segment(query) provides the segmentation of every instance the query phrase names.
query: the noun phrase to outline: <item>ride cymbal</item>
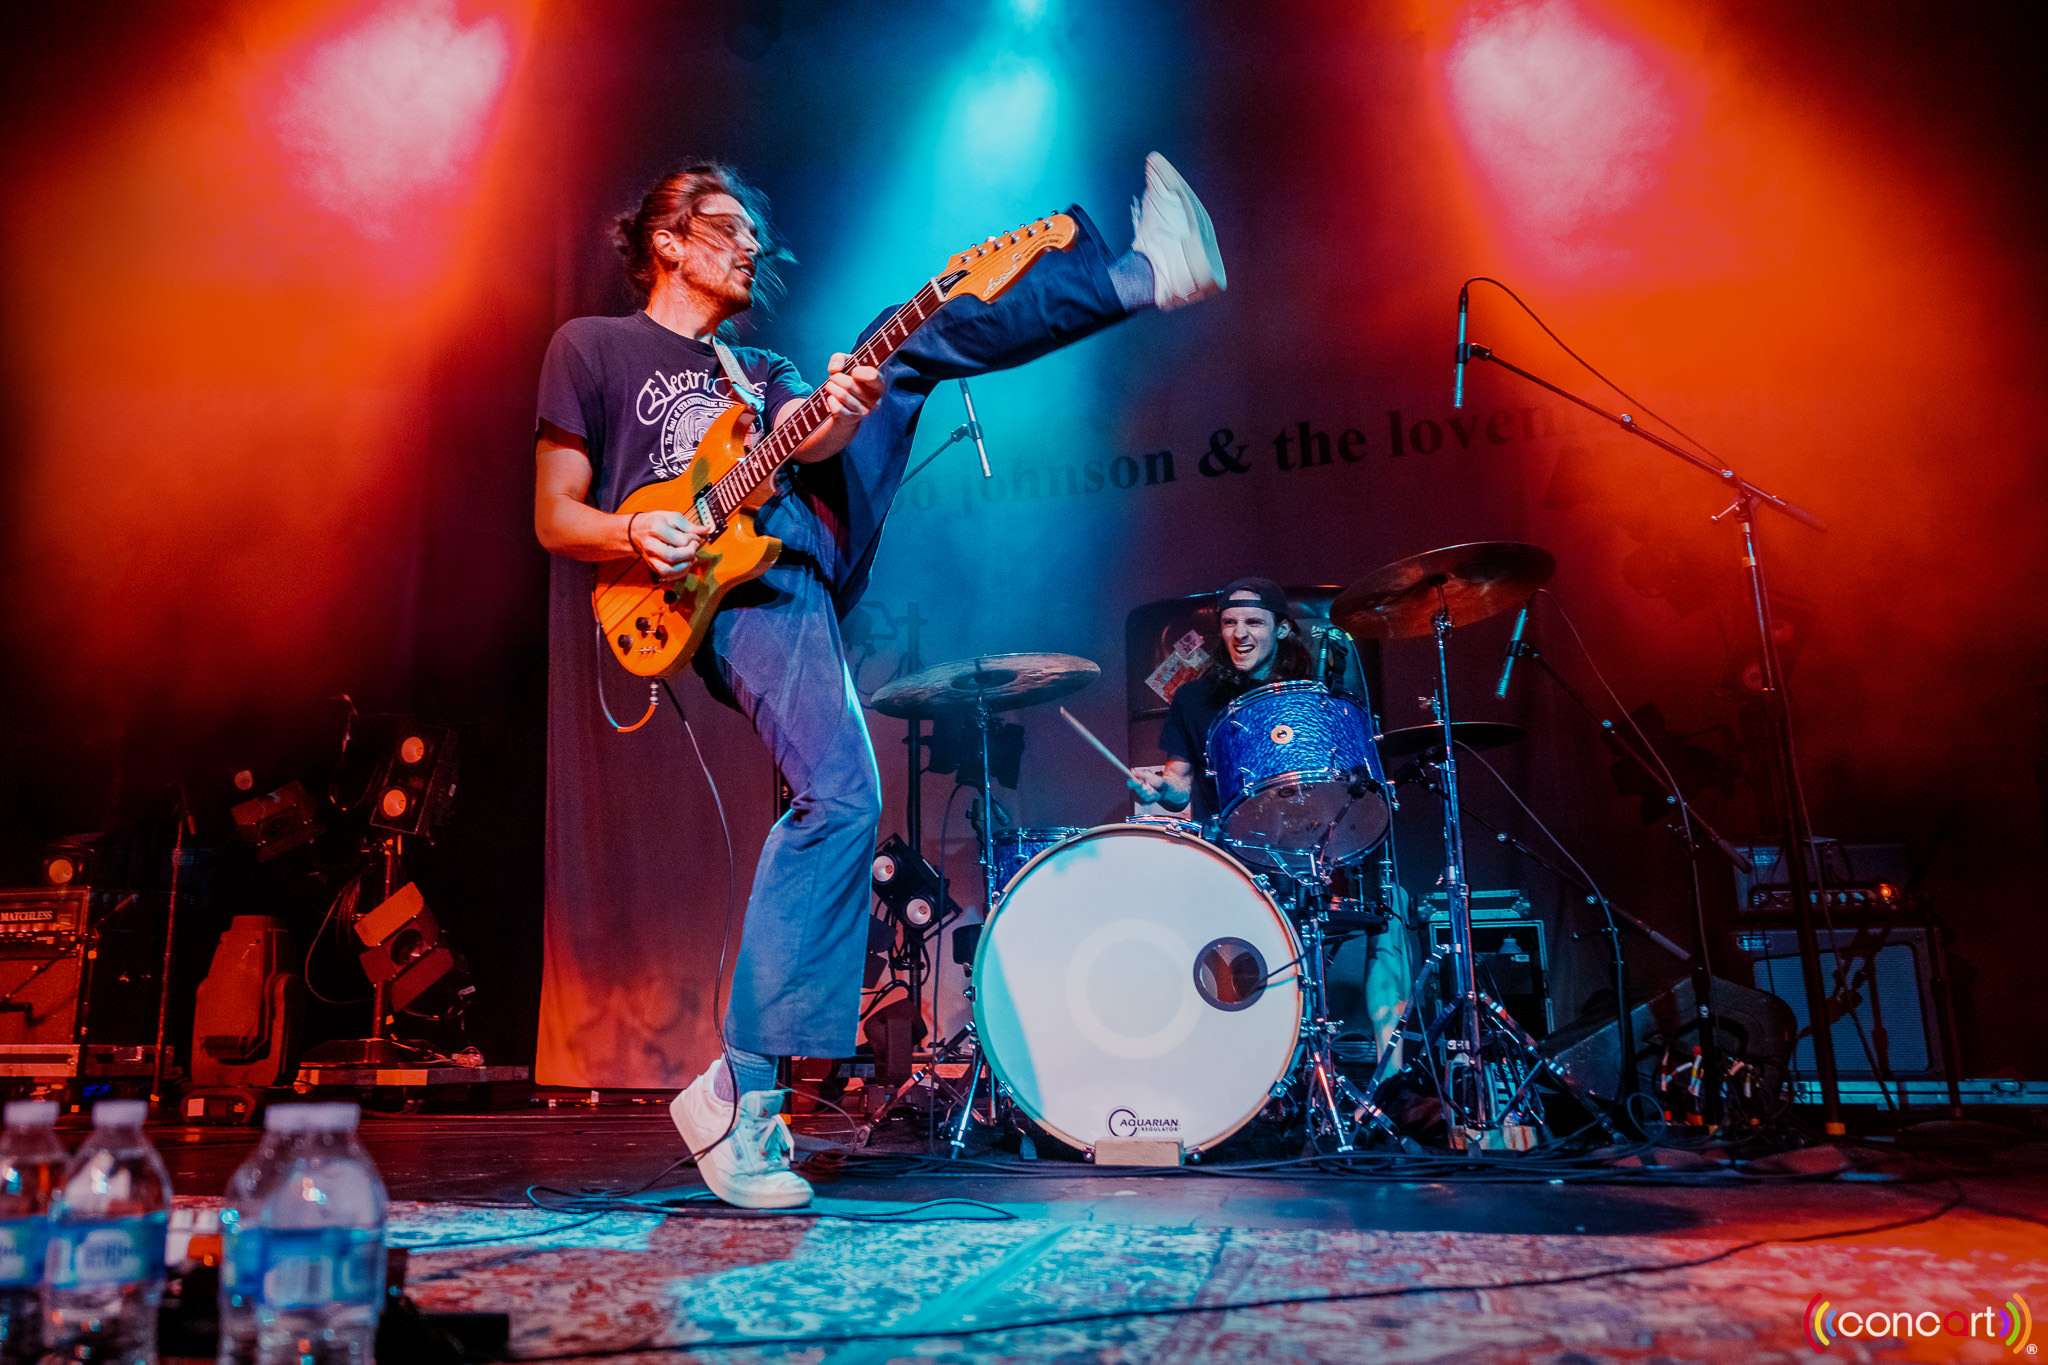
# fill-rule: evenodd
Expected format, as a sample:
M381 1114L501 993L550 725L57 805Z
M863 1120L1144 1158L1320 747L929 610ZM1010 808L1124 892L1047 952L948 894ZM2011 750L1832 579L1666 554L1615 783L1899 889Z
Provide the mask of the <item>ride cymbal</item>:
M983 701L990 712L1013 710L1050 702L1082 689L1100 675L1096 663L1078 656L1053 653L1008 653L982 655L936 665L878 687L868 705L885 715L905 719L928 719L972 709Z
M1444 547L1388 564L1347 587L1331 605L1331 618L1355 636L1386 639L1430 635L1438 609L1446 610L1452 627L1460 627L1521 605L1553 575L1557 561L1541 547L1518 542L1490 541Z

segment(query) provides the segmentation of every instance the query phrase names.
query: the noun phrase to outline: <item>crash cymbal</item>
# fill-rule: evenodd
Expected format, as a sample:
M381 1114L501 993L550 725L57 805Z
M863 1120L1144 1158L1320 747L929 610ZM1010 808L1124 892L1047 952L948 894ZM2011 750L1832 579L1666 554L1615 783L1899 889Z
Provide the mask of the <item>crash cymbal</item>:
M1400 728L1378 736L1377 747L1383 761L1433 755L1440 756L1442 751L1442 728L1434 723ZM1494 749L1519 741L1527 734L1524 727L1508 723L1465 721L1453 723L1453 738L1460 746L1474 750Z
M1331 605L1331 618L1356 637L1397 638L1431 635L1433 619L1440 606L1447 607L1451 625L1457 628L1519 606L1550 578L1555 568L1555 557L1539 547L1517 542L1489 541L1444 547L1389 564L1349 586Z
M1052 701L1084 688L1101 673L1097 664L1082 657L1053 653L1008 653L977 656L943 663L889 682L877 690L868 704L875 710L896 718L930 718L974 709L978 700L985 700L991 712L1008 711Z

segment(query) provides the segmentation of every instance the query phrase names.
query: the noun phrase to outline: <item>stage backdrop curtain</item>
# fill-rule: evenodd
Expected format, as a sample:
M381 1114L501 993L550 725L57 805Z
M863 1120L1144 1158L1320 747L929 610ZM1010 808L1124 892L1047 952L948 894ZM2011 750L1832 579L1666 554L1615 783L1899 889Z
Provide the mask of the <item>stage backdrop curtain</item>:
M647 707L648 685L599 655L589 608L590 568L557 558L551 572L546 834L544 971L535 1074L538 1084L590 1088L673 1088L682 1086L716 1055L718 1036L713 994L728 910L728 857L716 803L686 734L666 696L644 728L616 734L599 707L597 683L621 724L637 720ZM711 700L692 670L672 680L723 799L734 849L729 974L756 857L774 813L773 766L743 717Z

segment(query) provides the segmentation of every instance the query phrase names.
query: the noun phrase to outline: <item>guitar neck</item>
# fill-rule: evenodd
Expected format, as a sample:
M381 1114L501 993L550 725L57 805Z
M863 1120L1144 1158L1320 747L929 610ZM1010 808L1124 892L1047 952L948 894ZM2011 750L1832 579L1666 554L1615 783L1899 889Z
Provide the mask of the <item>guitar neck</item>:
M805 398L787 420L780 422L751 451L707 489L711 510L720 528L728 516L793 457L798 448L830 417L822 388ZM930 281L851 354L850 366L881 366L945 301L938 280Z

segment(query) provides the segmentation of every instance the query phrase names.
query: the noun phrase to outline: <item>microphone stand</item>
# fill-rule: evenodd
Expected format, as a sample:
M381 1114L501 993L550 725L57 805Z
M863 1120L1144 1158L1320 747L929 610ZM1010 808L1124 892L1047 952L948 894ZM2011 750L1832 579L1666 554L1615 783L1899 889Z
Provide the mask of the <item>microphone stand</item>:
M1758 508L1769 507L1817 531L1826 531L1826 523L1813 513L1754 484L1736 472L1643 428L1629 413L1613 413L1504 359L1482 344L1460 342L1458 360L1485 360L1574 404L1717 479L1733 493L1733 503L1709 519L1716 524L1735 517L1741 533L1742 561L1755 615L1770 743L1767 755L1784 829L1785 855L1796 911L1802 973L1809 1003L1827 999L1814 918L1813 879L1808 864L1812 833L1797 763L1795 735L1764 570L1754 529ZM1812 1034L1826 1133L1832 1137L1847 1133L1841 1115L1839 1080L1831 1030L1817 1027ZM1696 1004L1702 1029L1703 1060L1718 1064L1704 917L1698 925L1700 955L1694 969ZM1710 1121L1719 1117L1719 1069L1710 1071ZM1685 831L1690 842L1693 826L1688 819Z

